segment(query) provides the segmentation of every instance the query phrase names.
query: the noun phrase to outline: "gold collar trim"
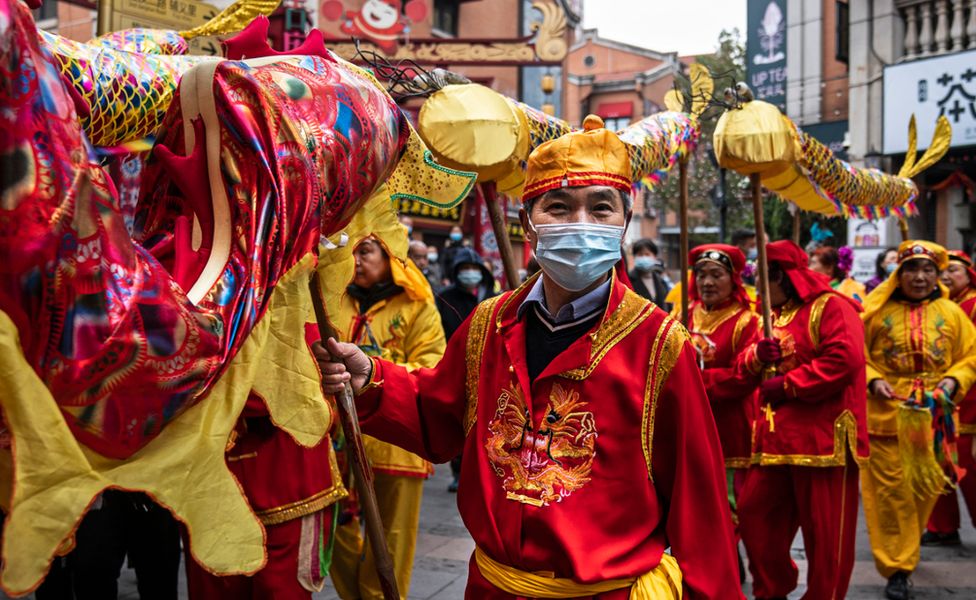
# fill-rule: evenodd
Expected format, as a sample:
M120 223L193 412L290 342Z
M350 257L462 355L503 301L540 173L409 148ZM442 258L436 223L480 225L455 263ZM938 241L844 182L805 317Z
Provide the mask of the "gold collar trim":
M649 301L628 288L616 309L604 319L596 330L589 334L591 338L591 344L588 365L567 371L559 374L563 377L576 380L582 380L589 376L609 351L647 318L651 313Z
M703 303L696 303L692 311L692 333L697 333L705 335L710 335L720 326L725 322L737 315L744 308L735 302L729 304L715 310L708 310Z

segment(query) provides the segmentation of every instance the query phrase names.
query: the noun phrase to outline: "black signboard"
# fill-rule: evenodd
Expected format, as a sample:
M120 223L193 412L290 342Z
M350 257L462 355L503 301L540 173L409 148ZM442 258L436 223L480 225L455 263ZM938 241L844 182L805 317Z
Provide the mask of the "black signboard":
M785 112L787 71L786 66L786 0L748 0L746 58L747 83L752 90L754 97L775 105Z

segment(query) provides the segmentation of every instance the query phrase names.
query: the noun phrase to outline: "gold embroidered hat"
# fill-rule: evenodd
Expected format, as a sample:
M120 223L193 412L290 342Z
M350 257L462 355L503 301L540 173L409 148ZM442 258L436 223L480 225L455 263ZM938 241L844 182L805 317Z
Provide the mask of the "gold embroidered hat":
M866 321L879 311L899 287L899 282L901 267L908 261L918 259L928 260L934 263L939 271L947 268L949 260L948 253L944 247L933 242L922 240L906 240L900 244L897 251L899 268L893 272L864 299L864 313L861 317ZM948 288L941 281L937 280L936 286L940 290L942 297L949 298Z
M583 131L569 133L539 146L528 157L523 195L523 203L551 190L564 187L580 187L594 185L603 185L629 192L631 187L631 169L627 147L614 132L605 129L603 119L594 115L588 115L583 122Z
M944 270L948 265L949 258L948 253L944 247L936 243L923 240L908 240L901 243L898 248L898 264L900 265L909 260L918 259L926 259L932 261L936 265L939 270Z

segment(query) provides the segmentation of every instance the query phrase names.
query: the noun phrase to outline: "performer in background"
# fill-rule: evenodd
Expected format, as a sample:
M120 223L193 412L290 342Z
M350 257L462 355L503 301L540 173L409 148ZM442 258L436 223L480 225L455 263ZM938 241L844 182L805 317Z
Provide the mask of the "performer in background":
M976 378L972 363L976 346L976 330L969 318L949 297L948 289L938 283L939 272L950 265L945 248L931 242L908 240L898 247L898 269L866 298L864 315L868 389L868 429L870 436L870 461L862 476L862 493L865 517L876 566L880 574L887 579L886 596L893 600L909 598L908 579L919 561L920 539L938 494L921 495L910 484L906 473L917 465L904 463L914 458L904 456L899 447L898 407L913 395L940 391L951 399L961 390L966 391Z
M820 246L811 253L809 266L814 271L826 276L829 281L831 288L844 295L861 303L866 296L865 286L848 275L853 264L853 253L851 249L845 246L838 249L830 246Z
M184 544L188 592L190 600L209 600L215 598L271 598L286 600L311 600L313 593L322 589L332 555L337 501L347 495L338 472L330 435L326 435L318 444L310 448L299 445L288 433L274 424L263 398L252 391L234 431L226 453L227 466L236 478L265 529L267 562L265 567L252 576L217 576L207 571L193 558L188 544ZM306 327L306 341L310 344L319 339L315 327Z
M371 234L361 240L353 240L355 264L354 278L341 298L339 313L331 317L341 338L351 342L371 356L382 357L409 370L436 365L445 350L445 339L439 316L428 281L414 264L394 255L381 236ZM387 543L393 562L401 599L408 595L415 551L424 481L433 471L429 462L411 452L369 436L364 436L367 456L375 476L374 484ZM337 591L344 600L383 600L383 593L375 570L375 560L368 541L363 539L356 503L351 502L336 535L337 543L331 574ZM386 236L404 236L403 230L398 228Z
M454 255L454 262L451 268L450 277L452 284L437 294L436 303L448 342L454 333L475 309L478 304L488 298L497 295L492 284L494 279L490 270L486 267L478 253L470 248L462 247ZM461 466L462 456L458 455L450 460L453 479L447 488L450 493L457 493Z
M976 523L976 461L973 456L973 440L976 433L976 387L971 387L959 404L958 459L960 465L968 474L959 480L958 485L962 493L971 519ZM958 304L971 321L976 321L976 273L969 255L961 251L948 251L949 264L941 274L940 281L948 288L950 299ZM954 489L938 498L929 520L926 531L920 540L923 546L958 545L962 542L959 537L960 517L958 498Z
M353 385L364 431L440 463L465 450L458 496L460 513L477 546L470 565L466 597L505 600L523 597L626 599L648 598L736 598L740 598L721 450L694 350L683 327L624 285L615 274L625 228L632 215L628 147L596 117L588 116L582 130L541 145L528 158L521 223L543 271L518 289L482 303L453 336L438 367L413 371L365 354L357 345L328 342L328 351L317 346L326 392L338 392L346 381Z
M790 240L768 244L770 298L773 308L773 339L762 339L741 355L739 367L752 375L756 384L764 374L760 395L761 408L755 424L754 465L747 474L738 505L741 535L746 547L755 598L784 598L797 586L798 570L789 553L798 527L802 532L809 565L805 598L845 598L853 568L858 500L858 466L865 463L868 454L865 409L863 326L858 318L859 304L833 291L822 277L808 268L807 254Z

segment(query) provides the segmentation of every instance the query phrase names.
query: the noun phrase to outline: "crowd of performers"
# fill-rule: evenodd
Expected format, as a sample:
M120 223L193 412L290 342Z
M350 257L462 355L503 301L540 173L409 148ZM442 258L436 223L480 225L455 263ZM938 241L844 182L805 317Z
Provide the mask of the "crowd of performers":
M859 498L863 501L872 550L888 599L906 599L921 544L958 542L959 512L953 489L960 487L972 514L976 498L972 434L976 434L976 326L976 275L970 257L924 240L908 240L879 259L879 276L869 291L836 268L843 257L827 248L809 255L790 240L765 242L771 319L763 324L743 277L748 257L738 246L710 243L690 250L688 323L654 304L666 291L654 272L653 248L640 246L629 277L622 259L622 244L632 216L632 164L624 141L591 115L582 129L540 144L527 159L520 219L540 271L515 290L494 296L479 258L459 249L449 269L454 285L435 298L428 276L411 260L405 228L366 209L352 218L344 248L323 253L316 268L337 339L320 340L320 329L283 309L307 291L298 277L274 289L273 315L300 333L283 340L278 328L267 334L270 349L299 347L319 365L311 388L294 382L308 375L289 353L242 354L235 363L260 373L226 442L223 460L264 530L263 566L256 570L218 574L198 558L214 553L148 495L113 489L100 494L36 591L37 598L113 598L125 555L137 570L141 598L175 598L181 535L190 598L311 598L329 576L342 599L384 598L348 464L351 449L337 425L316 444L300 444L299 415L276 413L270 398L284 390L330 407L347 384L352 386L387 543L402 599L409 593L423 485L433 463L456 462L459 513L474 541L465 598L496 600L523 598L740 599L747 564L755 598L785 598L799 583L790 543L801 530L808 563L806 599L844 598L851 578ZM390 193L381 184L367 204L390 207ZM291 267L304 276L311 263L298 256ZM235 395L229 384L210 393Z
M436 300L428 280L408 256L406 230L398 223L366 223L351 242L352 270L319 265L328 281L347 278L333 318L342 341L320 345L313 326L306 327L329 394L352 382L401 597L408 595L423 485L432 464L461 456L458 508L478 547L470 563L467 598L678 598L738 598L747 563L755 598L785 598L799 583L790 543L801 530L808 563L806 599L844 598L851 578L860 490L874 558L890 599L908 598L908 578L918 564L920 543L958 543L959 509L953 489L958 482L972 513L976 491L971 475L976 414L969 391L976 378L976 273L969 255L916 239L878 257L879 279L870 293L850 282L830 247L809 254L789 240L767 243L773 337L764 337L753 287L743 281L749 251L720 243L692 248L687 326L633 290L621 259L621 242L631 214L626 156L616 135L589 120L587 129L543 145L529 157L522 220L541 270L518 289L478 303L487 271L473 252L462 250L452 272L480 270L481 278L463 278ZM273 423L257 397L238 422L225 458L267 532L267 565L254 575L218 576L185 555L190 598L310 598L328 572L342 599L383 598L362 525L341 432L314 448L302 448ZM56 562L37 598L110 597L126 550L138 572L141 597L175 597L179 529L167 512L142 495L109 490L81 525L74 550ZM928 429L931 411L950 416L936 428L944 442L932 485L923 486L928 447L913 447L898 412L913 401Z
M964 399L976 378L972 316L976 281L969 257L927 241L910 240L878 258L884 277L869 294L837 267L839 252L828 247L809 254L789 240L767 243L772 337L764 337L753 288L742 281L747 255L737 246L707 243L691 250L690 307L686 329L633 290L620 268L620 242L631 212L615 135L597 126L539 147L529 161L522 220L542 272L516 290L481 303L453 335L437 365L429 369L359 350L371 345L333 343L317 350L327 392L350 380L355 389L364 431L434 462L445 462L463 451L458 505L477 546L468 581L468 598L556 597L645 598L635 590L681 587L690 598L737 598L747 563L755 598L784 598L798 585L798 569L789 552L796 533L802 531L808 564L806 598L844 598L852 574L860 489L874 558L888 598L907 598L922 541L951 543L959 525L955 483L971 498L964 470L972 464L972 412ZM921 444L909 419L898 416L903 411L923 415ZM736 569L736 548L741 538L746 553ZM933 428L942 448L932 450Z

